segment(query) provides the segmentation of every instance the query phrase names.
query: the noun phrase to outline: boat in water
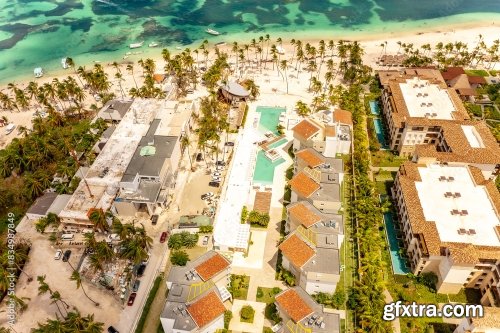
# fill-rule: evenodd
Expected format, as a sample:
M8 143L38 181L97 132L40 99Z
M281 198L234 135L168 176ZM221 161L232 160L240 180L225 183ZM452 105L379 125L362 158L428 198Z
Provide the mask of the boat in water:
M205 31L206 33L217 36L220 35L220 32L217 31L210 28L207 28Z
M61 60L61 64L63 69L68 69L70 67L67 61L68 58L62 58Z
M221 46L225 46L226 44L226 42L222 42L224 41L220 42L219 42L214 45L218 47Z
M38 67L34 69L34 74L35 78L41 78L44 74L43 69L40 67Z
M159 44L155 42L151 42L149 45L148 43L148 47L153 48L153 47L157 47Z
M139 42L141 43L131 43L129 46L130 50L131 49L139 48L143 46L144 42Z

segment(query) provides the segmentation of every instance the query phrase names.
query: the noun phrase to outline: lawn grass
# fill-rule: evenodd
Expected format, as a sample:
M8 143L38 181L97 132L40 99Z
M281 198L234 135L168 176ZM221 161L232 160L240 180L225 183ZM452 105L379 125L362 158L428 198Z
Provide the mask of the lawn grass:
M390 151L384 151L380 150L382 151L373 152L371 155L372 165L375 167L398 167L408 159L406 158L397 156Z
M492 106L484 106L485 113L485 117L489 118L487 119L500 120L500 112L499 112Z
M184 252L185 250L189 256L190 260L194 260L201 256L202 255L207 252L207 248L205 247L196 246L192 248L183 248Z
M258 287L257 290L256 297L256 301L268 304L273 303L275 300L275 295L282 291L279 287L274 288Z
M500 74L500 70L490 70L489 72L491 76L497 76L495 75Z
M480 76L485 77L491 75L485 70L465 70L465 73L472 76Z
M232 274L231 277L231 286L232 294L234 299L245 300L247 300L250 277L245 275L240 275Z
M162 276L158 276L155 280L153 286L150 291L148 297L144 306L142 310L141 316L138 322L137 326L135 330L135 333L142 333L144 328L149 311L158 290L162 281Z
M262 333L274 333L270 327L263 327Z

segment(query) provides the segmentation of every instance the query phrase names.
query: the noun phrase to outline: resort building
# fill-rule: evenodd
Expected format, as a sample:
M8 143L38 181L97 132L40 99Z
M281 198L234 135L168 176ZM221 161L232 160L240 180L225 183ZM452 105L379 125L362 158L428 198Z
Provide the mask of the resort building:
M482 171L485 178L494 178L498 175L500 168L500 148L496 140L491 133L485 122L479 121L464 121L460 122L447 122L440 125L439 130L436 135L434 144L428 144L416 145L413 157L413 161L418 163L425 164L438 162L450 165L471 165L477 167Z
M54 192L49 192L44 194L40 197L36 199L36 200L30 207L26 213L26 217L31 221L35 221L47 216L50 212L51 213L58 215L66 205L72 195L64 194L60 195Z
M340 333L340 316L335 313L326 312L322 305L317 304L301 287L296 287L286 290L275 296L275 304L279 314L283 321L283 332L288 333L304 332L317 333Z
M417 275L424 272L434 272L438 277L437 290L441 293L456 293L463 287L481 288L484 304L499 304L500 296L498 284L500 257L500 195L493 181L485 178L481 170L473 166L436 164L425 165L406 162L401 167L396 177L392 193L397 208L403 240L413 273ZM485 281L486 276L490 279Z
M224 328L224 313L226 309L223 303L232 297L226 287L229 282L230 270L230 264L228 260L214 251L209 251L194 261L188 262L186 266L173 266L167 278L167 287L169 291L165 305L160 318L163 329L166 333L202 332L207 333L212 333Z
M461 67L449 67L444 70L441 74L447 85L451 88L455 90L462 100L467 101L474 101L478 95L476 89L482 87L480 86L486 85L486 81L484 77L466 74L465 70Z
M334 111L326 110L322 112L314 119L305 119L298 123L293 129L293 134L294 138L293 145L294 150L298 150L306 148L312 148L327 157L335 157L339 154L347 154L350 152L352 140L352 114L348 111L337 109Z
M403 156L412 156L416 144L435 144L442 125L451 122L468 120L469 117L459 97L454 89L447 87L438 71L432 70L421 70L409 75L410 70L397 74L386 75L379 71L379 77L384 88L382 96L383 113L390 140L390 149L396 151Z
M128 100L119 100L115 99L107 102L99 111L96 118L100 118L108 122L115 123L119 123L123 118L130 108L133 102Z
M88 170L65 207L59 214L62 224L84 227L91 227L92 223L89 218L90 213L97 208L105 211L112 209L116 214L133 215L138 212L151 214L155 207L160 207L166 204L171 189L175 184L175 179L180 156L180 139L189 129L192 120L191 116L197 105L191 102L185 103L179 103L170 101L148 100L136 99L126 113L109 138L92 165Z
M283 256L282 264L284 268L292 273L296 279L296 285L301 287L309 294L314 294L320 292L333 293L340 278L339 249L343 240L342 219L341 215L334 215L330 218L315 209L308 202L300 202L287 207L289 218L294 221L293 224L300 223L288 237L280 244L279 248ZM286 225L291 225L288 221Z
M297 152L294 167L295 175L289 182L292 191L291 198L291 202L302 201L308 201L321 212L329 214L337 214L341 206L340 187L343 180L343 163L341 159L326 158L312 149L308 148Z
M490 307L484 307L484 317L463 318L453 333L500 333L500 308Z

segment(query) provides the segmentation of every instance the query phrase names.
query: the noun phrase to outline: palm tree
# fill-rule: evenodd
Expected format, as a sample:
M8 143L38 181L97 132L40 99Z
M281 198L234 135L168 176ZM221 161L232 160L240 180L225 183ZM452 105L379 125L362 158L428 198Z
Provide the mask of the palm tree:
M125 97L124 90L123 90L121 82L123 79L123 77L121 73L120 72L116 72L118 73L115 73L115 77L118 81L118 83L120 90L122 98L123 100Z
M188 136L186 134L182 136L181 141L181 148L183 153L187 148L187 152L190 164L191 170L191 171L193 170L193 166L190 152L189 148L191 143Z
M288 65L287 60L282 60L280 64L280 68L284 71L284 75L286 82L286 92L288 95L289 90L288 83L287 69Z
M79 290L80 286L84 294L89 300L93 302L95 306L99 306L99 303L90 298L86 292L84 287L83 286L81 276L79 272L77 270L73 269L72 276L71 274L70 280L75 281L77 290L78 288Z
M109 230L109 226L106 220L106 218L105 214L102 209L94 209L89 216L90 221L92 221L94 225L94 230L105 231Z

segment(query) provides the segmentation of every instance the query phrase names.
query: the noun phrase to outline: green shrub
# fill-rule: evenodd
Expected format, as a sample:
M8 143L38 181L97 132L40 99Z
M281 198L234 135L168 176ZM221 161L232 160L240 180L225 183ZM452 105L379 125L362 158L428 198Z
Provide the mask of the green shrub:
M246 206L243 206L241 214L241 224L245 224L247 220L248 216L248 210Z
M170 256L170 260L173 265L180 266L185 266L189 260L189 256L186 252L181 250L182 251L176 250L178 251L173 251Z
M229 328L229 324L233 316L231 311L230 310L226 310L224 313L224 328L227 329Z
M262 298L263 296L264 295L262 290L261 287L258 287L256 297L258 298Z
M213 231L213 227L212 225L209 225L205 226L200 226L199 231L201 233L212 233Z
M250 305L246 305L241 308L240 313L241 321L244 322L253 323L253 322L255 311Z

